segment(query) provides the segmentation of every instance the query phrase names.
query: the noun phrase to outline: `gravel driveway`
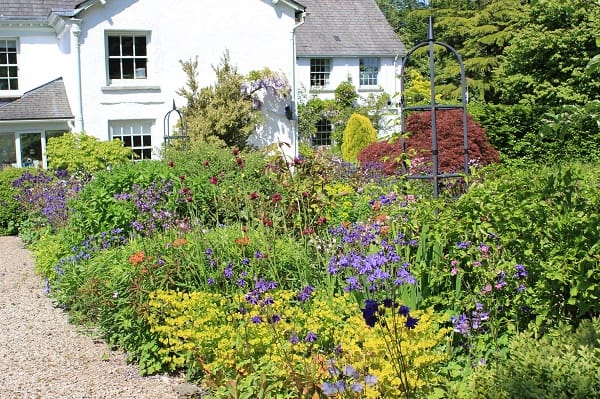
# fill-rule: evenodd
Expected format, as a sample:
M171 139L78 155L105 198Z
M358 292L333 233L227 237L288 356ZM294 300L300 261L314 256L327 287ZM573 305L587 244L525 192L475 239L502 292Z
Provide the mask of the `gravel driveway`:
M16 237L0 237L0 325L2 329L0 336L0 399L30 398L51 399L93 399L106 398L143 399L174 399L179 396L175 391L183 383L181 379L166 376L140 377L137 368L127 364L123 353L110 351L105 343L79 331L77 327L68 323L66 314L61 310L53 307L52 300L43 294L43 282L34 272L34 263L30 253L23 247L20 239Z

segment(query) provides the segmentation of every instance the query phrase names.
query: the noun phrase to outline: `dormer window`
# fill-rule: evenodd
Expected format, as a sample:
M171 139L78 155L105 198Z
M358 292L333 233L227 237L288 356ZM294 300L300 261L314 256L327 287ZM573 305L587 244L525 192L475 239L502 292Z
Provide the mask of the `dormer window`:
M17 40L11 39L0 39L0 91L18 90L18 76L17 53Z
M148 75L148 62L147 51L148 33L125 33L123 34L109 33L107 37L108 57L108 77L110 82L117 80L128 80L147 79Z

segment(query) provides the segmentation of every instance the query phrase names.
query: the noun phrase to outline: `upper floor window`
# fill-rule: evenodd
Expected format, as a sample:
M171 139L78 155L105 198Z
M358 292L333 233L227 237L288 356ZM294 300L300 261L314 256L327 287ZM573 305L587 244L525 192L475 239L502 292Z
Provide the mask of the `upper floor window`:
M378 85L379 61L377 58L360 58L359 65L359 86L374 86Z
M314 58L310 60L310 87L325 87L329 85L329 78L331 70L331 63L330 59L322 58Z
M111 140L118 139L122 142L125 147L130 147L137 156L136 160L147 159L151 159L153 147L152 146L152 135L151 131L154 121L150 120L114 120L109 122L109 134Z
M0 39L0 90L18 90L18 78L17 55L17 41L13 39Z
M148 37L147 33L125 33L123 34L109 33L107 37L108 51L108 75L110 81L115 80L147 79L147 66L148 62L147 51L147 47Z

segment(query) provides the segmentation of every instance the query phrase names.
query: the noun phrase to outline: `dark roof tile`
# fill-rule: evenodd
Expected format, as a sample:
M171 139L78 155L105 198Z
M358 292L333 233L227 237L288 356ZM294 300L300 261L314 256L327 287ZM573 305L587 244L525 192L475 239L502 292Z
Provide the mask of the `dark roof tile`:
M407 50L381 11L374 0L303 0L302 4L306 6L307 17L305 23L297 29L297 56L394 56Z
M58 78L41 86L27 92L20 97L11 101L4 102L0 102L0 120L29 120L52 119L72 119L73 115L67 97L64 83L62 78Z

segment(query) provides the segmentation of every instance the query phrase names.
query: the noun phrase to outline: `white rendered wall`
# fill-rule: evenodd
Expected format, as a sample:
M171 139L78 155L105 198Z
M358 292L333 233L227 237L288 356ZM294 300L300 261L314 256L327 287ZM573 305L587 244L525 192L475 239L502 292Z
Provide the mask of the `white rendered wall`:
M251 70L265 67L282 72L291 80L293 56L291 31L295 23L293 9L281 4L273 5L270 0L230 0L217 2L209 0L179 0L175 2L166 2L162 0L109 0L105 6L97 4L81 15L81 56L82 60L84 127L85 131L102 139L108 139L108 120L134 119L153 120L152 140L153 146L158 147L163 143L163 118L172 107L173 99L179 107L186 104L175 92L185 85L186 77L179 62L198 56L200 88L214 84L216 78L212 66L218 65L225 51L229 51L231 63L238 67L238 72L245 74ZM108 84L105 41L105 31L150 31L150 39L147 45L148 55L148 79L127 81L128 88L116 88ZM290 126L283 111L267 130L275 136L290 137ZM69 98L76 98L73 92Z
M297 67L297 78L301 89L307 96L309 100L314 94L323 99L333 99L335 90L340 83L350 80L357 90L358 94L363 97L367 97L371 93L375 94L385 92L392 96L397 92L394 63L393 58L380 58L380 68L378 78L378 84L376 88L359 86L359 61L360 57L336 58L331 58L331 64L330 83L326 88L310 89L310 58L303 58L298 58Z
M54 30L50 28L33 27L23 24L15 24L15 27L4 27L0 32L1 39L16 39L18 43L17 56L19 91L15 92L6 92L0 91L0 97L15 97L60 77L64 78L66 85L73 74L73 70L71 66L68 43L65 47L65 39L58 39Z

